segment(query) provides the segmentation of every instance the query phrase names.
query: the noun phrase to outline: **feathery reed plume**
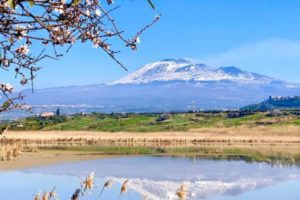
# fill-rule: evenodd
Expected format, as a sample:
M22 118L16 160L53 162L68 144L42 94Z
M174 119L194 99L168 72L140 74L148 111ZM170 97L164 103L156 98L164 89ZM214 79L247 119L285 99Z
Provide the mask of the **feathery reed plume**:
M8 149L6 153L6 159L7 161L11 161L12 159L12 153L10 149Z
M84 191L94 188L94 174L95 176L94 172L91 172L89 176L87 177L86 177L85 181L83 181L82 185L83 184Z
M104 191L105 188L111 188L113 181L111 180L109 180L105 182L102 188L101 193L100 193L98 198L101 196Z
M79 200L80 193L82 195L83 195L83 191L82 193L81 189L76 189L71 198L71 200Z
M17 144L16 148L17 150L17 155L21 155L22 153L22 145L21 144Z
M39 192L34 196L34 200L40 200L41 196L41 192Z
M185 185L182 184L176 192L176 196L181 200L185 200L187 195L187 190L185 186Z
M49 196L50 200L52 198L57 199L58 197L58 195L56 191L56 187L52 187L54 188L50 191Z
M45 191L42 196L42 200L49 200L49 192Z
M18 150L15 146L15 149L14 147L12 151L12 155L15 159L19 154L18 155Z
M0 146L0 161L5 161L5 159L6 155L4 154L6 154L5 149L3 146Z
M127 191L127 184L129 180L125 180L122 185L119 197L123 194L125 194Z

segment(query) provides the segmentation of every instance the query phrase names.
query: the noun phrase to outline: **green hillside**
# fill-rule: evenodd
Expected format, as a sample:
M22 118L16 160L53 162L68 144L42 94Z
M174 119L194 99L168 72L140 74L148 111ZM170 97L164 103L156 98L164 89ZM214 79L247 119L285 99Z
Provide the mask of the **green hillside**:
M242 111L262 112L278 109L283 110L289 109L290 110L300 109L300 97L298 96L294 96L296 97L270 97L269 99L262 102L258 104L251 105L241 108Z
M298 111L285 111L273 116L273 112L260 112L252 113L234 111L236 112L212 112L190 113L152 114L108 114L96 113L84 115L59 116L45 117L32 117L23 119L18 121L8 122L2 122L2 126L10 125L10 130L80 130L101 131L116 132L120 131L137 132L170 131L178 131L189 130L195 128L224 127L249 126L263 126L300 125L300 117Z

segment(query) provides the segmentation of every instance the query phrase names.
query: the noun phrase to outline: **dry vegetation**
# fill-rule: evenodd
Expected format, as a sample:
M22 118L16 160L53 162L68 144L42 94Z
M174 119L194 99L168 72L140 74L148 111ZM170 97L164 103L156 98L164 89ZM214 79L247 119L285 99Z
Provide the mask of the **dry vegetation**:
M21 155L22 151L22 145L20 144L15 144L13 145L4 145L0 146L0 161L11 161Z
M250 128L245 126L233 127L209 128L200 128L182 132L158 132L146 133L120 132L116 133L104 132L80 131L10 131L0 138L1 150L1 160L7 161L12 159L16 160L18 152L23 151L32 156L32 152L43 151L55 151L57 154L64 151L76 152L84 152L85 155L90 152L103 156L120 155L200 155L208 156L209 155L234 156L232 155L251 157L257 157L253 160L264 161L273 157L292 162L293 159L298 162L300 161L300 130L298 126L289 125L276 127L262 126ZM70 159L65 156L61 158L66 160L78 160L75 155L69 155ZM26 158L37 165L28 155ZM50 163L47 161L41 160L41 163ZM227 149L235 149L233 152ZM257 152L252 152L248 150L254 150Z
M179 188L176 193L177 197L181 200L185 200L187 195L187 189L185 185L183 183Z
M96 192L97 188L95 185L95 176L94 172L91 172L85 179L85 180L81 182L81 187L76 189L72 195L70 199L73 200L78 200L83 199L85 195L89 192ZM56 200L60 199L56 191L56 187L55 187L50 191L44 191L42 194L40 190L34 197L34 200ZM185 200L187 197L187 190L186 185L182 184L177 191L173 192L178 198L180 200ZM128 188L129 180L127 179L121 184L119 198L123 195L128 192ZM104 189L110 189L113 183L112 180L107 180L102 187L102 189L97 199L101 199L101 196L104 191ZM146 200L147 198L145 195L141 195L143 200Z
M232 145L247 144L255 144L259 145L270 144L300 144L300 131L299 127L290 125L291 126L275 127L262 126L250 128L243 126L236 127L208 128L203 128L193 129L189 131L165 132L138 133L130 132L120 132L116 133L85 131L11 131L4 137L0 138L0 142L5 144L9 143L13 144L17 143L21 143L25 145L34 145L42 147L47 146L119 146L155 146L160 147L193 146L197 146L213 144L228 144Z
M26 159L29 164L36 158L32 153L38 150L43 153L37 156L42 157L44 152L53 152L54 156L45 163L49 163L51 159L57 161L58 155L64 152L76 152L77 158L80 154L81 159L89 159L88 155L157 155L190 156L198 156L213 159L241 159L251 162L266 162L272 165L299 165L300 161L300 132L299 127L295 125L275 126L267 126L263 125L257 126L242 125L231 127L209 127L195 128L188 131L148 132L119 132L113 133L109 132L89 131L9 131L0 137L1 151L0 158L4 161L15 161L14 166L19 158L22 162ZM102 193L109 189L113 184L112 180L107 180L102 187L95 187L94 173L92 173L81 181L81 187L75 190L70 197L71 200L78 200L83 198L87 192L95 192L96 188L100 188L98 198L101 199ZM47 191L39 192L34 196L34 200L54 200L59 198L54 187L51 191ZM179 186L174 194L179 200L183 200L187 198L188 194L185 184ZM119 198L129 191L130 180L125 180L120 186ZM19 157L21 152L26 155L31 155L24 158ZM142 196L141 199L147 199L147 196Z

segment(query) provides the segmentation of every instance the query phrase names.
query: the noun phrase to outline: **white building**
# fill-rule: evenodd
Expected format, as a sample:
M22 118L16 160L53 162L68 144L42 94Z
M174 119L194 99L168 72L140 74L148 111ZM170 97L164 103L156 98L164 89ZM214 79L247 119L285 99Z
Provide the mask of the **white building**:
M44 112L39 115L41 117L50 117L54 116L54 113L52 112Z

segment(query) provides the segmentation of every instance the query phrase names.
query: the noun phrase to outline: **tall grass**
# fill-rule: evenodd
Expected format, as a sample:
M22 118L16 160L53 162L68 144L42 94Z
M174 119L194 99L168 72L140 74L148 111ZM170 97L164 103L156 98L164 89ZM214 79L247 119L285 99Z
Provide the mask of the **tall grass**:
M92 171L85 179L85 180L80 183L80 187L76 189L69 199L73 200L77 200L84 199L84 198L88 193L95 192L99 189L95 186L94 179L95 175ZM40 191L34 196L33 200L59 200L59 196L56 191L56 187L52 187L54 188L50 191L44 191L42 194ZM188 195L188 191L186 185L182 184L177 190L173 191L175 196L177 196L179 200L186 200L186 199ZM127 180L124 180L120 187L119 199L122 195L123 195L128 192L130 182L129 179L125 179ZM104 189L110 189L112 184L112 180L107 180L104 184L101 190L100 194L97 198L97 199L101 199L101 194L103 193ZM141 194L141 199L143 200L147 200L147 195Z

